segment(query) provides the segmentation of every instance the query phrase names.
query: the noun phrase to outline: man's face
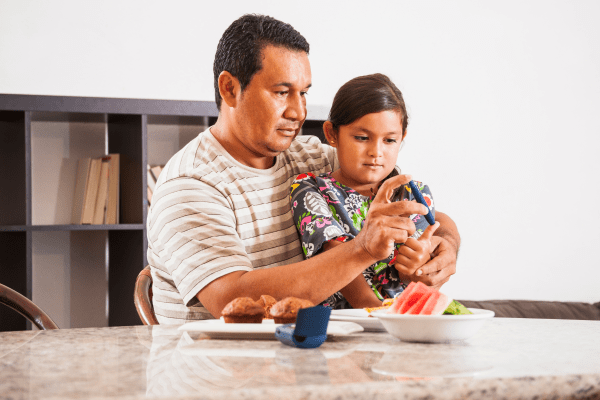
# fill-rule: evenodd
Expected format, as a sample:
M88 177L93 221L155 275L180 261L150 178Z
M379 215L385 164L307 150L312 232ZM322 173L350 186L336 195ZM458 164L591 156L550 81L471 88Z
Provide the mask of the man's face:
M234 134L237 140L243 147L241 154L245 164L256 167L269 168L273 163L273 158L284 150L288 149L292 141L297 135L306 117L306 93L311 85L311 71L307 54L302 51L291 51L284 48L269 45L262 50L262 69L256 73L244 91L236 97L235 118L236 127Z

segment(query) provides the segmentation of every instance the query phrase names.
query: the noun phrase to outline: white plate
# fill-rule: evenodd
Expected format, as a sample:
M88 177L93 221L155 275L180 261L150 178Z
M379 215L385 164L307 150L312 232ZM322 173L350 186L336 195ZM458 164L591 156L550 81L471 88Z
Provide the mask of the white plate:
M357 323L363 327L365 331L385 331L385 329L381 322L375 317L369 317L369 313L363 309L344 309L342 310L332 310L330 318L331 321L344 321Z
M474 314L466 315L418 315L396 314L387 314L385 310L379 311L375 311L371 314L378 318L389 333L394 336L404 341L436 343L470 339L477 332L486 320L494 317L494 312L488 310L468 308Z
M259 324L235 323L226 323L221 319L217 320L204 320L187 323L177 328L180 330L198 332L205 334L212 338L219 339L269 339L276 340L274 335L276 328L283 324L275 324L272 320L268 319ZM329 321L327 331L327 336L345 336L354 333L363 331L363 327L353 322L337 321Z

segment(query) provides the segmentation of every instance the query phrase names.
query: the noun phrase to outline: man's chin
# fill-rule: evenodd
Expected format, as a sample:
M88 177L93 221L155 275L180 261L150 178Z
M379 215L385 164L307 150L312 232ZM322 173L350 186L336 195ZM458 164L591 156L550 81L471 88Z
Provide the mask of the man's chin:
M290 138L286 140L282 140L277 143L273 143L266 146L267 150L272 153L274 153L272 155L276 156L282 152L287 150L290 146L295 137L290 137Z

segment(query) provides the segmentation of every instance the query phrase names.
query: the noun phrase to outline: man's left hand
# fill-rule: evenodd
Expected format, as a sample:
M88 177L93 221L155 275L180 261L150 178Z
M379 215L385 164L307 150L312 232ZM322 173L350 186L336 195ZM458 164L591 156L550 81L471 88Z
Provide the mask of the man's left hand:
M416 281L420 281L427 285L438 289L449 280L452 275L456 272L456 263L457 255L455 247L451 245L446 239L434 236L431 240L435 248L432 254L432 259L419 269L411 276L411 280Z

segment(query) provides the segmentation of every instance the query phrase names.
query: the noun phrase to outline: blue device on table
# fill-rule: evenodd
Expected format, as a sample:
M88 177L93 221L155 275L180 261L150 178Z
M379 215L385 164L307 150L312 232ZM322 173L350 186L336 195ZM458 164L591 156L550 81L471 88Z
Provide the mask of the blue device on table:
M331 312L331 308L322 306L314 306L316 307L305 308L298 311L296 322L295 324L287 324L277 327L275 333L275 337L284 344L295 347L304 348L315 348L320 346L327 338L327 328Z
M427 203L421 193L416 184L411 180L409 183L409 185L414 196L418 202L426 206L428 210L427 216L426 214L425 217L427 221L430 225L434 225L435 224L435 220Z

